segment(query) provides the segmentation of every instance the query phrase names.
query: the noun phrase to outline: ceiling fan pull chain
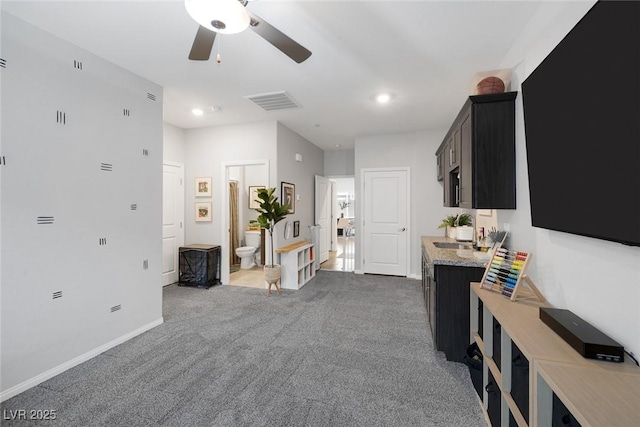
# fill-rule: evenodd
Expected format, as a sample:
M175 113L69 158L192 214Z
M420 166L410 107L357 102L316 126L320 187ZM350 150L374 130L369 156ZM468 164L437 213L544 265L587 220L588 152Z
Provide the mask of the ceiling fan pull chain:
M220 48L221 44L222 34L220 34L220 36L218 38L218 42L217 46L218 50L216 57L216 61L219 65L221 62Z

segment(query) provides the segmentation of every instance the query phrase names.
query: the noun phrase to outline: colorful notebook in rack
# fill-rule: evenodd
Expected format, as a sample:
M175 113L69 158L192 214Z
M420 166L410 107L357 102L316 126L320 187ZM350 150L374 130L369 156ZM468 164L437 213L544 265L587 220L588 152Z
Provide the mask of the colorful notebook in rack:
M481 283L482 287L493 291L500 292L507 297L511 299L515 298L516 291L523 276L530 254L520 251L512 251L501 247L496 250L487 267Z

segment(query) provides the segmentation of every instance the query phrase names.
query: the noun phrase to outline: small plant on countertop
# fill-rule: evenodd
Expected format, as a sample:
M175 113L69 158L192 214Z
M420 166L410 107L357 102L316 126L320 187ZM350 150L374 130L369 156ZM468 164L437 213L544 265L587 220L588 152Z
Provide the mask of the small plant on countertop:
M462 213L457 216L457 218L455 222L455 226L471 226L472 224L472 217L470 214L466 213Z
M441 223L437 228L453 227L460 226L470 226L472 223L472 216L467 213L461 213L457 215L450 215L443 219Z

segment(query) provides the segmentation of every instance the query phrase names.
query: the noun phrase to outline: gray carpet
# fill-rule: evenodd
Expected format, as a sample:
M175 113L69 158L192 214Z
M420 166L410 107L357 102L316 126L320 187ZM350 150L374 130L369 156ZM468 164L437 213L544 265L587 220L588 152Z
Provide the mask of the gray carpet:
M481 426L485 423L465 365L445 361L440 353L434 352L421 297L420 282L415 280L337 272L319 271L316 278L299 291L285 291L267 298L263 290L228 286L205 289L171 286L164 289L164 324L2 403L1 407L5 415L11 410L54 409L58 418L53 421L31 422L2 420L2 426L33 425L60 426L430 426Z

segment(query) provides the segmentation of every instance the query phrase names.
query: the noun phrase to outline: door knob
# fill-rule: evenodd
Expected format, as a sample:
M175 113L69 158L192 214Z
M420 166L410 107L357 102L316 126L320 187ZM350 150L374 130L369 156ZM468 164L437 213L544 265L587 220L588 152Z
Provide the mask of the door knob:
M400 231L404 232L405 230L406 232L406 227L403 227Z

